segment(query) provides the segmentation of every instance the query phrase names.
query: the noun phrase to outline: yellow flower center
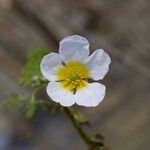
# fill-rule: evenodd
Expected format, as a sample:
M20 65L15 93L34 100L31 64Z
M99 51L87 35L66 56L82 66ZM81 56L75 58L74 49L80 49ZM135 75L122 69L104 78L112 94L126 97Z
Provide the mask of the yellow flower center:
M57 74L58 80L61 86L65 89L71 92L77 93L76 92L76 91L84 88L85 86L86 88L87 83L87 79L89 76L89 70L83 63L75 61L69 61L66 65L59 68Z

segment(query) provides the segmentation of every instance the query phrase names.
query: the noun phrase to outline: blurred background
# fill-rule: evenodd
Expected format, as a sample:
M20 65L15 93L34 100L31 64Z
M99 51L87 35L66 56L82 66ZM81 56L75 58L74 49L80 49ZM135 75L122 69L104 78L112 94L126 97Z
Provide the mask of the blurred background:
M9 95L18 93L24 95L30 95L30 89L23 87L18 84L18 79L20 68L26 61L26 54L30 51L42 47L47 48L49 52L58 50L58 44L61 39L69 35L76 34L82 35L89 40L91 45L90 49L93 51L98 48L104 49L112 57L112 63L109 72L103 81L99 81L107 86L107 92L104 100L97 108L88 108L80 107L81 111L89 117L92 126L88 132L101 132L105 137L105 143L109 146L110 150L146 150L150 149L150 76L150 1L146 0L56 0L0 0L0 101L3 102ZM54 114L51 114L42 110L38 112L33 120L29 120L25 118L21 110L9 111L0 107L0 150L63 150L67 149L72 150L86 150L86 146L79 137L66 115L60 111Z

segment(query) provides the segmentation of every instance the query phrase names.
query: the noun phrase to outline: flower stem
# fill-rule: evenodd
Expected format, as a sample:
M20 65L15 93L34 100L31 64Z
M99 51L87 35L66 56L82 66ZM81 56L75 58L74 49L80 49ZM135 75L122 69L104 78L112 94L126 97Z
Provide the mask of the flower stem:
M90 143L90 140L88 136L83 130L76 120L72 112L69 108L65 107L64 106L64 111L67 115L71 121L75 128L78 132L80 136L87 145L91 144Z
M71 121L77 131L79 135L82 139L87 145L89 149L90 150L109 150L107 149L109 148L105 147L102 136L100 134L98 135L102 137L98 139L99 140L93 138L86 133L82 128L82 127L79 123L74 116L73 112L71 111L72 110L66 107L63 107L64 112L66 113L68 117Z

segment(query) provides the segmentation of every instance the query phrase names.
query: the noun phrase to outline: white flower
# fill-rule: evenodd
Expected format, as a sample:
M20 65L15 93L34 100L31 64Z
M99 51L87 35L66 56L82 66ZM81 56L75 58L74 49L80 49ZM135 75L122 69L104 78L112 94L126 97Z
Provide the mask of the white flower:
M60 43L59 46L59 54L55 53L51 53L45 56L42 60L40 65L41 71L43 75L46 79L50 81L47 87L47 93L52 100L59 103L63 106L70 106L76 103L76 104L88 107L97 106L103 99L105 95L105 89L106 89L104 85L97 82L92 83L88 83L88 79L92 79L96 81L102 79L106 74L109 68L109 65L111 61L109 55L101 49L98 49L89 56L89 43L87 39L78 35L75 35L64 38Z

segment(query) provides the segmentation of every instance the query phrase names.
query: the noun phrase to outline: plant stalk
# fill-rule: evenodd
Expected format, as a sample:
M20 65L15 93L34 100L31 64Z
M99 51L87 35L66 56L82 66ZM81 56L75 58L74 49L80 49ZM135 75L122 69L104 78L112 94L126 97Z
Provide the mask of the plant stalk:
M88 145L92 144L91 143L91 141L89 137L83 130L79 124L76 120L72 112L69 108L65 107L64 108L63 107L64 111L67 115L71 121L77 131L84 142Z

